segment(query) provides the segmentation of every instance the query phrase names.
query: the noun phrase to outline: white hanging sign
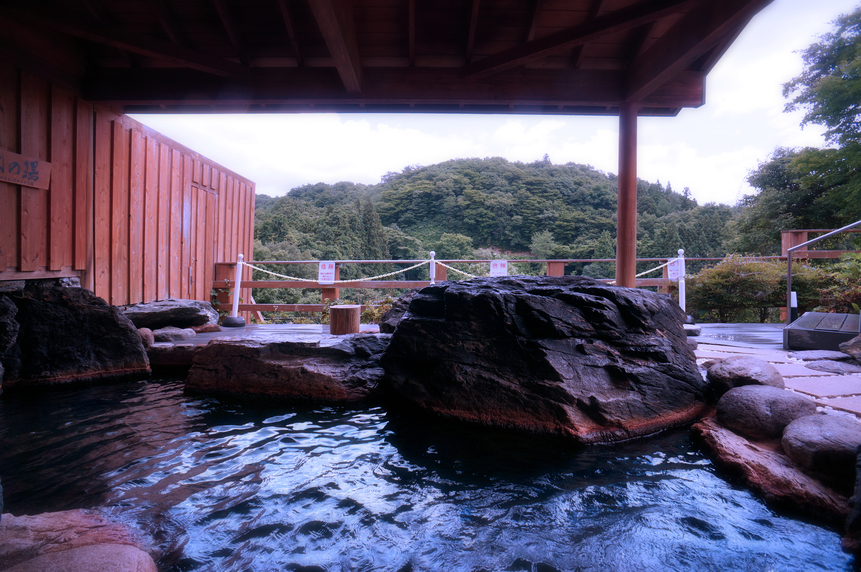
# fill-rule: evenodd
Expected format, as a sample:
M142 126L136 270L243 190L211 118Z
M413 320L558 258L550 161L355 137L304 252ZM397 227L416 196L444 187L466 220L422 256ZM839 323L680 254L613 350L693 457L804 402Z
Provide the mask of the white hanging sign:
M335 278L335 263L331 261L322 261L319 263L318 278L318 284L334 284Z
M677 258L671 260L667 267L668 274L668 278L674 281L678 281L682 275L682 263L681 259Z
M490 277L501 276L508 276L508 264L507 260L492 260L490 263Z

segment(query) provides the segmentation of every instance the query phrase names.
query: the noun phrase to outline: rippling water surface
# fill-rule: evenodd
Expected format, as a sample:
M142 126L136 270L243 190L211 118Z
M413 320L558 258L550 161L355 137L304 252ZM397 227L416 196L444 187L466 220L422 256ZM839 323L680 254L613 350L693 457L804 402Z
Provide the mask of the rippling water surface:
M161 551L160 569L174 571L563 571L703 571L852 570L852 560L840 551L838 533L774 513L744 490L716 477L712 464L691 446L684 431L618 446L574 450L560 444L441 423L380 408L265 406L240 405L182 395L182 382L163 380L0 400L0 471L7 511L16 514L100 507L151 535Z

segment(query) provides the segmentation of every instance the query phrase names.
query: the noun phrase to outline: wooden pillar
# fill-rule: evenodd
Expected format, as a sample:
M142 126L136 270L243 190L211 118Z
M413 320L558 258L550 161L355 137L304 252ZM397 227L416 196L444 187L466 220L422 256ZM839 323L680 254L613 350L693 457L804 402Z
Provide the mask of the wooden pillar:
M616 252L616 285L630 287L635 287L636 263L637 216L637 116L638 108L636 103L626 102L620 106L619 142L618 210Z
M547 263L546 276L564 276L565 264L564 262L552 262L548 261Z
M333 335L341 335L359 333L360 329L361 305L334 305L330 307L330 333Z

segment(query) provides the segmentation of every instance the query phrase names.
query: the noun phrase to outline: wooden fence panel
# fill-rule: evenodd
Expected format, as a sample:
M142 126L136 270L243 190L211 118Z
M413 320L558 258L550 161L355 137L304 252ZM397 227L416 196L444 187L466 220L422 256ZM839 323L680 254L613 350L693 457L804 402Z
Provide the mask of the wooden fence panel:
M53 86L51 94L51 130L50 143L51 147L50 160L52 167L49 195L50 228L48 270L58 270L72 266L73 250L73 206L73 167L74 157L73 152L74 130L76 111L73 95Z
M38 160L51 170L50 180L34 181L47 189L0 182L0 281L69 276L80 276L84 285L112 304L120 305L176 297L208 300L217 262L234 259L239 251L251 256L254 184L129 118L90 103L63 89L4 62L0 67L0 150L15 161Z
M8 268L16 270L18 266L20 209L20 186L0 181L0 223L0 274ZM0 64L0 150L16 153L20 153L18 134L18 110L20 106L19 89L19 71L14 67Z

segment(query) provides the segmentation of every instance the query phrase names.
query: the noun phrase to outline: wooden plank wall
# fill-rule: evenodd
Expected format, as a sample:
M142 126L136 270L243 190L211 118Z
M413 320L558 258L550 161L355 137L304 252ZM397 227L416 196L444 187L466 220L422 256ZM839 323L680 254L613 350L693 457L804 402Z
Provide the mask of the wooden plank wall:
M52 162L51 188L43 190L0 182L0 280L81 275L82 283L114 306L170 298L210 299L215 262L235 261L238 253L253 257L254 183L127 117L93 105L13 67L0 67L0 148Z

